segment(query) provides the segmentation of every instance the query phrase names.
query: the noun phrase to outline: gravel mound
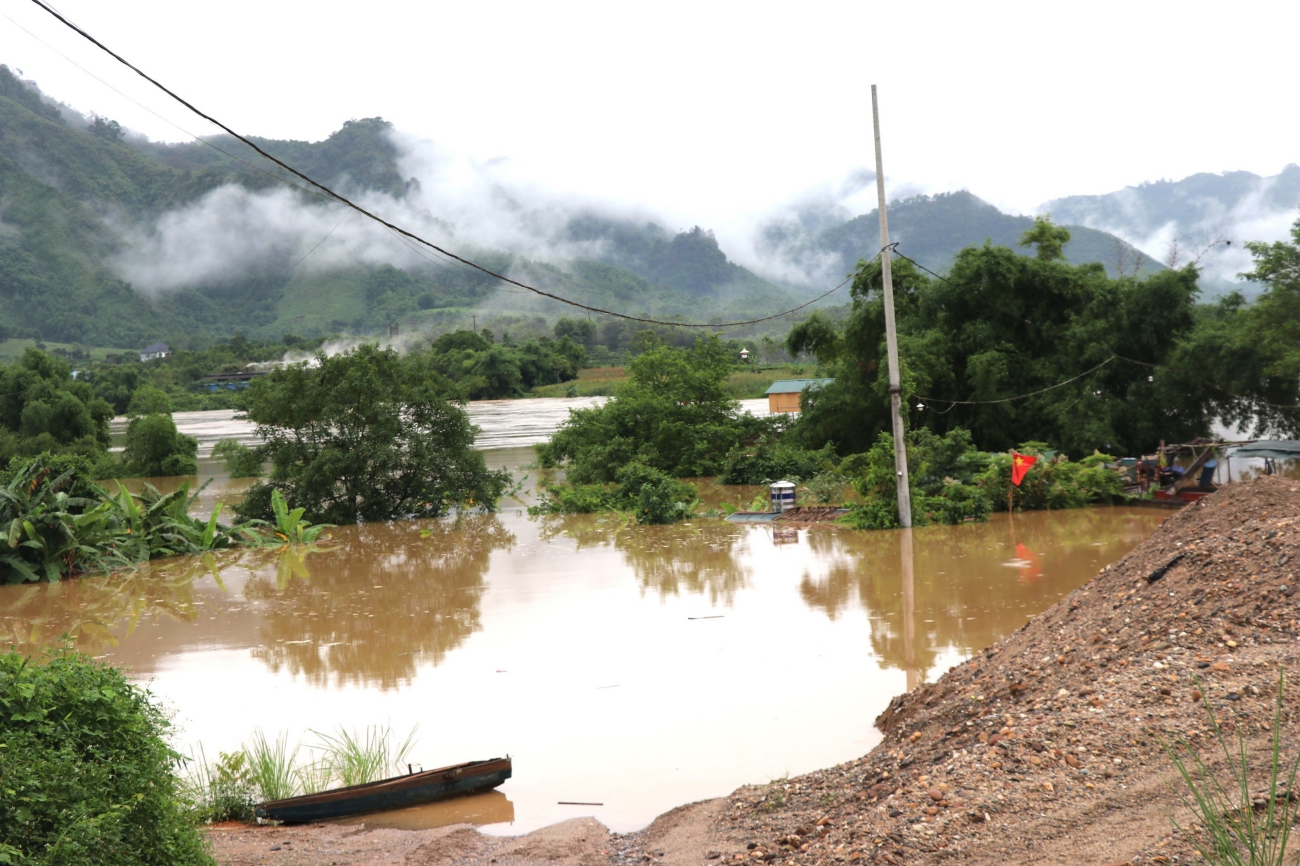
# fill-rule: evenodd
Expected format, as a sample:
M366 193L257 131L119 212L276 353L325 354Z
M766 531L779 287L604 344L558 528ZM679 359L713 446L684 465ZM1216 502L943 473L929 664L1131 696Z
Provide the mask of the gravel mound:
M885 741L859 761L785 781L737 790L716 822L715 850L701 853L698 862L777 861L793 864L898 863L1184 863L1196 860L1189 845L1171 834L1170 814L1190 823L1178 800L1173 768L1160 743L1182 738L1209 757L1208 707L1229 732L1240 726L1257 741L1261 760L1274 706L1279 665L1291 673L1295 695L1300 620L1300 482L1274 477L1230 486L1171 517L1150 539L1014 634L931 683L895 699L877 720ZM1300 743L1300 716L1288 697L1285 723L1290 744Z

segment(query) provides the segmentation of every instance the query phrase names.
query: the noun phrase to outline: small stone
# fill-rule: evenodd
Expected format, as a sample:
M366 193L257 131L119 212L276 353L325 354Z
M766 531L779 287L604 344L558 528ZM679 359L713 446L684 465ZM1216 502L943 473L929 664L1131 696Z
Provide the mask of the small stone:
M721 852L717 851L708 851L706 854L706 859L710 860L719 859L721 856Z
M933 816L938 814L939 808L934 806L930 806L924 810L927 815Z
M1224 662L1216 662L1211 665L1212 670L1222 672L1226 672L1231 671L1231 666Z
M1039 757L1035 756L1031 756L1028 760L1030 764L1037 767L1041 765L1042 761Z
M1078 758L1071 754L1066 754L1064 760L1071 768L1078 768L1082 765Z
M1190 695L1192 701L1196 702L1201 700L1203 696L1199 690L1194 689Z
M940 801L944 799L944 794L938 787L932 787L927 792L931 799L936 801Z

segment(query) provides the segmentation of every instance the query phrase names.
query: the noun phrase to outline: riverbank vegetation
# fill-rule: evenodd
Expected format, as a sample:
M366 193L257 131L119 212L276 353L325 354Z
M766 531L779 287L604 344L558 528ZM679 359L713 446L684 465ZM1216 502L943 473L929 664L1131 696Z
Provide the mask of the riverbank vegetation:
M231 820L252 821L256 803L325 791L331 788L365 784L409 772L406 762L415 744L415 729L400 739L390 726L373 725L361 730L340 727L331 733L312 731L313 740L304 745L301 741L290 746L288 732L282 732L272 741L259 728L237 751L219 753L217 759L210 762L201 746L185 758L180 783L194 816L205 824Z
M128 682L120 671L67 649L58 649L34 660L13 651L0 655L0 829L0 862L25 866L92 863L107 866L205 866L213 863L186 803L172 765L177 756L166 743L172 729L167 715L151 702L146 691Z
M313 366L297 365L275 370L249 385L246 410L264 443L255 450L258 459L271 463L270 477L251 488L236 510L243 518L271 519L274 491L303 509L309 521L339 524L418 517L439 517L453 510L476 508L493 510L511 482L508 471L487 469L481 453L472 450L475 430L461 404L460 392L420 353L400 357L394 350L365 345L331 357L319 352Z
M101 573L164 557L206 553L227 548L314 541L323 527L303 521L301 509L290 510L274 490L267 507L272 522L253 521L232 525L220 524L220 504L206 521L189 515L197 496L185 485L166 495L147 484L139 495L120 487L114 495L92 481L89 463L84 458L66 455L42 455L26 461L16 460L0 473L0 584L52 581L88 574Z

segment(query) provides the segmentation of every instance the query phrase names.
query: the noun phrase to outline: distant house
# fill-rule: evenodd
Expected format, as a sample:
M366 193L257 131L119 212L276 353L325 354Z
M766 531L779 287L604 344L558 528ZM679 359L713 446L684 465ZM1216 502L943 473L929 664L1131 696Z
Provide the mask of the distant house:
M146 362L155 359L163 358L170 354L170 348L168 344L161 342L155 342L141 351L140 358L142 362Z
M830 378L820 379L792 379L775 381L766 391L769 402L769 412L775 413L801 412L801 394L806 389L814 389L821 388L835 380Z

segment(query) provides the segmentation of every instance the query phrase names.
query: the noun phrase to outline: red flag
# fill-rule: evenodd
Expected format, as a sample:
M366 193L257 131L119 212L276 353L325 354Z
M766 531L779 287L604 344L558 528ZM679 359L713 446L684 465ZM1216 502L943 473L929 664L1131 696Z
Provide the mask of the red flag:
M1014 485L1018 487L1028 471L1037 460L1037 456L1025 455L1011 451L1013 460L1012 467L1011 480Z

